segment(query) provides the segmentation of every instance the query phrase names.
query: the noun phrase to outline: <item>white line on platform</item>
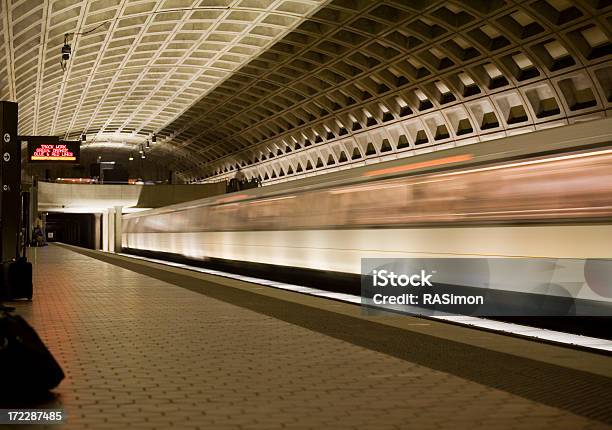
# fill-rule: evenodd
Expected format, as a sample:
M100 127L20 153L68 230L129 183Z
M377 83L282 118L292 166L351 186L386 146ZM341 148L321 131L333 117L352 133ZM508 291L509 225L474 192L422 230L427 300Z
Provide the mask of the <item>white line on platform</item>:
M426 317L468 326L527 337L562 344L573 345L596 350L612 351L612 341L604 339L590 337L511 323L496 321L478 317L459 315L427 315ZM313 288L284 283L208 269L157 259L116 252L117 255L166 265L189 270L248 282L285 290L361 305L361 296L334 292ZM389 309L381 306L381 310Z

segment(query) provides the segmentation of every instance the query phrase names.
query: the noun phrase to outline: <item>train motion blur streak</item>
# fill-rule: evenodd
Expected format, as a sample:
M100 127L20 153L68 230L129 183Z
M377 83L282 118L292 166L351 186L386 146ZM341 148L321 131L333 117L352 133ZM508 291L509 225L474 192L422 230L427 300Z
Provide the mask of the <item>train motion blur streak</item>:
M585 154L576 154L531 161L397 179L377 181L364 184L341 186L323 190L308 191L285 196L217 204L208 204L176 212L154 215L140 215L127 218L125 233L224 231L389 227L451 223L487 223L503 221L558 222L562 220L591 219L603 219L612 216L612 150Z
M173 253L200 259L209 257L353 273L359 273L359 261L364 257L468 255L579 258L610 258L612 253L609 245L612 231L612 149L607 147L594 151L556 154L550 156L481 166L459 167L455 170L427 173L388 179L371 179L367 182L340 184L325 188L265 196L266 188L259 189L254 193L207 199L185 206L126 215L123 224L123 245L128 248Z

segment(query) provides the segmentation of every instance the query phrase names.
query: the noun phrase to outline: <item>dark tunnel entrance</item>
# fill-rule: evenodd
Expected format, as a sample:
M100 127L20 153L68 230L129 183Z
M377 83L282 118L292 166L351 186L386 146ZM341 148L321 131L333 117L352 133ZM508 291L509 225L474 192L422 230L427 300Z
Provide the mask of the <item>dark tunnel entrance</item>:
M61 242L87 248L94 249L95 245L95 218L93 214L52 213L48 213L46 220L46 239L50 242Z

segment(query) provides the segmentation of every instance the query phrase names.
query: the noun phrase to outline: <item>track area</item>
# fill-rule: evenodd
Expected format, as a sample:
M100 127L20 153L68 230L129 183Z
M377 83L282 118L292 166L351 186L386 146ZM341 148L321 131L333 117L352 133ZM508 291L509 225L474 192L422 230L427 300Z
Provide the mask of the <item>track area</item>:
M122 253L123 256L185 269L254 283L274 288L278 288L355 304L361 304L359 279L349 274L336 274L296 269L274 270L258 265L244 265L234 262L190 260L178 255L174 255L132 251L132 253ZM469 316L441 316L439 317L427 317L453 323L524 337L612 354L612 335L609 329L609 324L612 319L607 317L507 317L481 318ZM277 275L273 279L269 279L271 274Z

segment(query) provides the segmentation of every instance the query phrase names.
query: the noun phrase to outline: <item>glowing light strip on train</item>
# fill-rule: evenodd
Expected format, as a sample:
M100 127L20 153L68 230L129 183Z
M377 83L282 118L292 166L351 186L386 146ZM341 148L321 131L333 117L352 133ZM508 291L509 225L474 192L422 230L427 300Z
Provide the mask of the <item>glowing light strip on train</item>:
M456 163L472 160L474 155L470 154L463 154L460 155L420 162L376 170L364 173L363 176L367 177L384 175L387 174L398 173L413 170L429 167L433 167L441 165Z
M461 155L420 162L371 171L363 174L364 177L378 176L388 174L404 172L418 169L462 162L473 160L474 156L471 154L463 154ZM541 159L513 163L467 170L455 172L444 173L440 175L455 175L481 171L494 170L511 167L551 162L569 159L578 158L591 157L605 154L612 153L612 150L602 150L593 152L567 155Z
M442 173L438 176L446 176L459 175L476 172L496 170L514 167L546 163L571 159L594 157L612 153L612 149L608 150L603 150L599 151L558 156L548 158L518 162L500 165L459 171L455 172Z

